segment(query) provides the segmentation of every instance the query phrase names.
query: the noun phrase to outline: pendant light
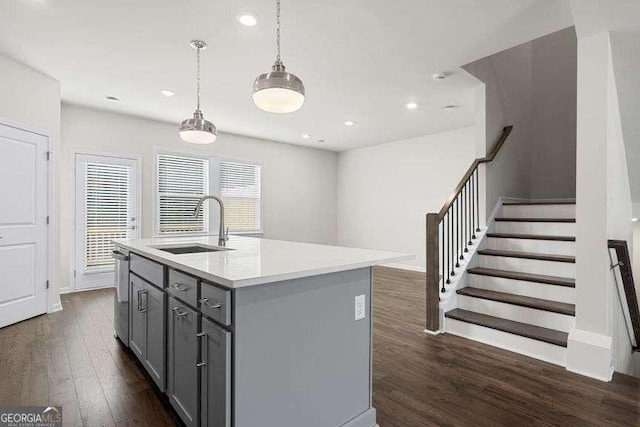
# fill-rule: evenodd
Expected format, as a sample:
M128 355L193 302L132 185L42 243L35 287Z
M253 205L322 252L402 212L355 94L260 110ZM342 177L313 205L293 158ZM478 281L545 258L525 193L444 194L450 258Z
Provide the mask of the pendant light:
M202 112L200 110L200 51L206 49L207 45L204 41L195 40L190 43L192 48L196 50L197 64L197 102L196 109L192 117L181 122L179 129L181 139L189 143L198 144L209 144L214 142L217 137L216 128L213 123L204 119Z
M280 55L280 0L276 0L276 20L277 28L276 32L277 46L277 53L275 62L270 72L259 75L254 82L253 87L253 100L257 107L265 111L275 113L288 113L296 111L302 107L305 99L305 90L302 81L295 75L286 71Z

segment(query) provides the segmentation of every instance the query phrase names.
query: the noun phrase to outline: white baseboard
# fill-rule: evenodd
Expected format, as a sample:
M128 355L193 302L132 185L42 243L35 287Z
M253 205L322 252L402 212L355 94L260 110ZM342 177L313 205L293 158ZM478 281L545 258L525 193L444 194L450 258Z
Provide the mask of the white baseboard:
M48 312L48 313L52 313L63 310L63 309L62 305L59 299L58 302L53 304Z
M611 337L575 328L569 332L567 359L567 370L582 375L606 382L611 381L614 372L613 351L612 349L613 341Z
M71 291L70 287L66 286L68 287L61 287L59 290L59 294L63 294L70 293Z

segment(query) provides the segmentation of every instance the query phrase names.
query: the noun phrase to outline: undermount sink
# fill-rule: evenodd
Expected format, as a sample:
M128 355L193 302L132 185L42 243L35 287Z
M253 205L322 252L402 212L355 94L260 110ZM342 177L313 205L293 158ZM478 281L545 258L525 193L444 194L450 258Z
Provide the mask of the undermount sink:
M210 246L202 245L176 245L174 246L155 246L155 250L156 249L174 254L187 254L209 252L214 252L232 250L228 248Z

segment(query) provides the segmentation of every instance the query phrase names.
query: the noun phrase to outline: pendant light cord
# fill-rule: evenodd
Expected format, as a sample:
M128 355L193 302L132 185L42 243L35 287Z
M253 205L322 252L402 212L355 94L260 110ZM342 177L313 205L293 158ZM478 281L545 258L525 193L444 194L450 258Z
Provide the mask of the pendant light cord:
M277 40L277 52L276 63L281 65L280 37L280 30L281 26L280 15L280 0L276 0L276 18L277 28L276 32Z
M200 111L200 53L201 49L199 46L197 49L197 78L197 110Z

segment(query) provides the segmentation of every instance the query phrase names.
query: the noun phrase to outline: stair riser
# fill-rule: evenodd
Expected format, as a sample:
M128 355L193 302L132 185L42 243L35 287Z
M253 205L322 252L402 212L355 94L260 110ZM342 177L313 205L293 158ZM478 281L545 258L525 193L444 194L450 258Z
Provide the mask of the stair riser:
M458 308L479 313L551 329L567 332L574 326L575 318L572 316L525 307L489 300L462 295L458 295Z
M503 212L502 216L506 217L527 218L575 218L575 211L576 213L575 205L515 205L517 206L503 205Z
M566 255L575 256L575 242L552 241L544 240L523 239L503 238L493 238L489 237L487 240L488 249L504 250L508 251L525 252L553 255Z
M495 231L499 233L533 234L557 236L575 236L576 232L575 223L560 223L538 222L509 222L495 221Z
M445 328L446 332L466 338L535 358L566 367L566 348L524 337L452 319L448 318L445 321Z
M481 267L511 271L546 275L570 278L575 278L575 264L562 262L537 260L520 258L516 258L497 256L479 255L479 263Z
M575 288L524 281L488 276L468 274L468 286L489 290L514 294L572 304L575 304Z

